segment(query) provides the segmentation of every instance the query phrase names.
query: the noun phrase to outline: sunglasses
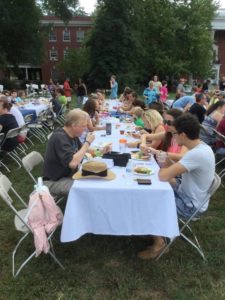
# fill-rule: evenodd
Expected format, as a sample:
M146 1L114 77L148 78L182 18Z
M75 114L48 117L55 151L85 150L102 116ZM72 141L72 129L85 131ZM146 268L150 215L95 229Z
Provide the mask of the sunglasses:
M173 125L173 121L169 120L164 120L164 124L166 124L170 126L172 126Z

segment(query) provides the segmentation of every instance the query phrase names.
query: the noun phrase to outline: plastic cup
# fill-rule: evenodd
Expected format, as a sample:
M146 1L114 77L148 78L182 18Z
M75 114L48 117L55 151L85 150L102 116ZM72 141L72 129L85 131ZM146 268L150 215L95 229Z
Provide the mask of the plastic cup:
M127 142L127 140L125 139L120 139L119 142L119 149L121 153L122 153L126 152Z
M168 155L167 152L162 152L164 151L160 152L157 156L157 161L160 167L162 167L165 163Z

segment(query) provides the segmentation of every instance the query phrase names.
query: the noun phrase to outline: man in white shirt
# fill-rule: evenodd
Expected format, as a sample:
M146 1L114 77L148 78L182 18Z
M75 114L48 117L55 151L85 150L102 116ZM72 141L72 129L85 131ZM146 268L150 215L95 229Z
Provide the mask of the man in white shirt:
M18 124L18 127L21 127L25 125L25 123L24 118L22 114L16 105L13 104L10 110L10 114L11 112L12 116L13 114Z
M174 121L172 134L174 135L179 145L187 147L189 151L177 162L166 168L161 168L158 175L161 181L169 181L174 189L175 198L178 215L185 218L189 218L199 207L205 199L208 199L207 203L202 207L199 213L202 213L207 210L210 196L208 191L214 179L215 167L215 157L211 148L200 140L199 137L200 125L197 118L189 113L185 113ZM165 246L165 240L161 237L154 237L154 245L143 251L137 255L142 259L155 259Z

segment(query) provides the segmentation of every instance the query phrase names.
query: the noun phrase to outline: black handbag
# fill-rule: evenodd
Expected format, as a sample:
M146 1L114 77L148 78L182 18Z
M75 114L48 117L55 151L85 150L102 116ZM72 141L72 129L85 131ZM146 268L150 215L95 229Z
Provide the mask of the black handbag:
M117 166L126 167L127 164L129 159L131 159L131 155L128 153L122 153L111 151L113 152L105 153L103 156L103 158L109 159L113 159L114 163L114 166Z

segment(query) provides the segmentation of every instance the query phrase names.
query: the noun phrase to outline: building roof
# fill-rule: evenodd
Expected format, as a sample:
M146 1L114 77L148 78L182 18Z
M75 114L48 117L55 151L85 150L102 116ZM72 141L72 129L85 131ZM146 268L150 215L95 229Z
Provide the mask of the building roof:
M217 13L214 19L211 24L212 24L212 29L215 30L225 30L225 9L219 9L217 12Z
M55 26L67 26L65 27L76 26L89 27L93 25L93 19L89 16L74 16L69 22L65 24L63 20L62 21L59 17L53 16L42 16L40 23L43 25L47 25L52 24Z

